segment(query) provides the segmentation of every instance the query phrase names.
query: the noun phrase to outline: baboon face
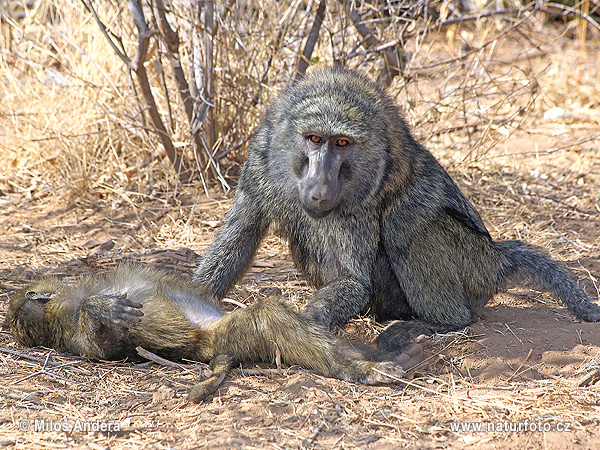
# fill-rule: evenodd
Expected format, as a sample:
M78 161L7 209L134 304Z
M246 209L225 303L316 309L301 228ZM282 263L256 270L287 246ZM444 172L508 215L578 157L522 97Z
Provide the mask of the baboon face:
M302 134L302 139L300 157L295 159L293 171L298 178L298 189L300 202L304 210L313 218L322 218L335 209L340 202L342 195L342 185L351 178L351 167L350 162L355 151L356 144L352 138L342 135L329 136L317 131L309 131Z
M386 116L387 99L379 88L366 78L340 69L316 72L291 86L276 102L268 115L269 136L264 145L269 148L269 168L273 179L278 185L283 196L295 195L295 200L312 219L320 219L337 210L357 208L363 200L376 194L380 188L387 159L387 123L390 118Z
M24 345L31 347L38 345L47 345L48 342L44 333L44 324L45 306L48 301L56 290L53 285L55 279L46 279L41 283L30 285L23 289L12 297L4 324L2 328L6 330L11 330L17 341ZM42 288L38 292L37 288Z

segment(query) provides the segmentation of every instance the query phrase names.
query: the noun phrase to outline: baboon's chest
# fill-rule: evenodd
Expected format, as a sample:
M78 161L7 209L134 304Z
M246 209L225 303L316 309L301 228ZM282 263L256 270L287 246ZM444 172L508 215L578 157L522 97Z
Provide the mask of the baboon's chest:
M374 234L366 225L347 220L343 222L327 219L316 221L309 221L279 228L281 235L288 240L291 254L296 265L313 287L319 287L326 283L343 276L350 276L359 274L372 263L379 236Z

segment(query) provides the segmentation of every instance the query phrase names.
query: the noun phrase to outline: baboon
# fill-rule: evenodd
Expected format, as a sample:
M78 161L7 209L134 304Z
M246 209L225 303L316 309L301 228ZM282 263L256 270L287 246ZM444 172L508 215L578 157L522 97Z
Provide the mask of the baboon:
M215 239L196 267L194 279L207 287L213 299L221 299L249 265L261 240L272 224L287 241L296 265L316 291L305 310L305 314L328 328L345 323L357 314L371 312L378 321L401 320L385 329L378 338L378 349L396 352L417 335L458 330L470 325L491 297L518 274L534 280L557 297L579 318L586 321L599 321L600 310L557 263L522 241L493 241L480 216L432 154L415 140L392 99L370 80L349 70L331 68L317 71L292 84L268 109L252 143L239 180L232 207Z
M26 346L44 346L94 359L115 360L126 358L140 359L135 347L140 346L165 358L198 360L211 363L213 375L192 388L189 395L190 401L199 402L215 391L228 371L238 363L253 361L272 361L278 351L286 363L313 369L326 376L367 384L389 383L394 380L381 372L397 377L404 373L398 362L373 362L367 360L369 350L365 346L355 350L351 343L333 337L320 325L291 309L275 297L260 300L246 308L223 314L217 303L206 300L205 288L186 281L180 277L136 264L126 263L103 275L85 276L70 286L54 276L42 278L26 286L11 299L4 327L10 329L17 341ZM404 355L404 366L410 366L421 357L422 347L417 345Z

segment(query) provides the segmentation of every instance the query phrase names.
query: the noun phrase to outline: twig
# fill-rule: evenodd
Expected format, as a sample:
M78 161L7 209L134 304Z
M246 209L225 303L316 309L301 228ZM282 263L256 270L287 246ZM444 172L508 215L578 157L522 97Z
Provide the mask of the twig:
M278 386L283 386L283 383L272 376L271 377L270 373L265 372L260 366L257 366L257 370L258 370L261 372L266 376L273 381L280 385ZM280 374L280 372L277 372L277 374ZM274 370L279 370L277 369L276 369Z
M156 32L149 29L145 20L141 3L137 0L128 0L127 3L131 14L138 30L138 47L136 53L129 66L136 74L144 97L148 106L148 111L159 138L165 149L168 157L175 169L179 179L183 182L188 181L190 177L188 171L184 168L183 161L175 149L172 141L161 118L153 95L151 89L144 63L146 57L150 39Z
M130 65L131 61L121 50L114 42L105 26L99 17L95 9L89 0L81 0L84 6L93 16L98 26L119 58L128 66Z
M136 346L136 351L139 355L149 360L162 365L170 367L182 368L183 367L179 364L163 358L147 350L140 346Z
M582 249L587 250L585 247L573 241L568 238L563 234L557 231L554 226L556 222L552 222L550 225L551 230L556 234L563 239L568 243L574 246Z
M525 358L511 376L510 375L506 381L506 383L507 383L512 380L513 377L516 376L519 371L530 357L532 353L532 349L530 349L527 356Z
M507 328L512 335L523 345L525 345L524 344L520 338L515 334L508 324L509 323L505 323L506 328Z
M117 94L123 99L123 96L119 89L112 81L106 72L80 47L67 36L62 32L58 30L53 26L51 24L47 24L48 28L53 32L57 34L86 58L87 58L107 81Z
M258 105L262 92L262 87L264 84L273 62L274 58L280 47L284 36L288 29L289 25L293 20L297 12L302 1L298 0L295 5L288 8L280 21L279 29L271 46L271 51L261 78L258 84L258 91L253 100L254 105Z
M230 191L231 188L221 173L220 168L218 164L215 160L205 139L204 136L200 136L200 141L205 152L208 158L211 163L215 173L216 173L216 177L220 182L223 189L226 194Z
M204 10L204 34L203 38L204 56L204 63L203 72L204 76L203 85L204 89L200 96L203 101L203 106L206 110L203 122L204 138L202 142L209 150L207 153L213 164L213 170L217 172L215 175L219 175L219 171L216 163L212 158L211 153L216 141L215 105L213 104L214 90L214 40L215 32L214 9L214 1L205 1ZM198 124L194 124L193 130L199 129Z
M600 380L600 369L596 369L587 374L582 377L575 383L577 387L586 387L596 383Z
M60 366L81 374L84 375L89 376L89 372L84 371L70 365L78 364L80 361L72 361L67 364L63 364L52 361L49 361L47 357L46 360L20 352L0 347L0 352L15 356L41 364L45 364L49 366L54 367Z
M415 383L409 380L403 379L387 373L375 368L371 369L393 380L418 389L427 392L434 394L434 395L453 400L458 400L469 404L469 402L492 407L516 411L521 411L522 407L503 404L499 405L499 404L483 400L481 400L471 397L464 397L443 393L435 390Z
M381 85L385 87L390 85L394 77L398 75L404 68L404 61L399 58L395 50L397 47L396 45L386 47L383 51L383 55L385 66L381 71L378 80ZM352 2L348 0L339 0L343 5L350 16L350 18L356 30L363 38L362 45L372 48L378 48L381 44L379 40L368 27L364 24L358 11L352 6Z
M231 372L236 372L242 376L271 375L282 375L282 373L287 374L305 373L318 374L318 372L309 369L305 369L289 368L283 371L283 372L279 369L258 368L254 369L250 369L236 368Z
M316 427L311 435L306 439L302 442L304 446L307 446L313 442L316 437L320 432L325 425L326 427L326 421L324 418L321 423Z
M585 13L578 9L568 6L557 3L547 3L544 7L540 7L538 11L544 12L548 14L565 16L571 14L584 19L594 28L600 32L600 24L596 21L588 14Z
M219 160L231 152L236 150L246 143L249 140L254 136L254 132L253 134L247 135L240 139L237 143L225 150L219 153L214 157L218 160Z
M422 66L414 67L410 67L410 71L415 71L427 69L449 64L458 61L462 60L471 55L479 53L485 48L493 44L502 37L508 35L512 31L520 26L532 16L534 12L539 11L540 10L534 7L529 15L516 22L510 27L500 33L478 47L468 51L456 57L451 58ZM523 11L531 11L527 9Z
M142 6L139 0L127 0L128 7L138 30L138 47L134 58L130 59L117 47L97 13L89 0L82 0L87 9L92 13L102 33L106 38L113 49L130 70L136 73L139 85L147 105L148 112L152 121L154 128L166 152L168 157L175 169L180 181L185 182L189 180L189 174L184 165L183 157L179 156L161 118L153 95L151 89L146 70L143 63L146 60L150 39L156 32L149 29L144 18Z
M101 389L96 386L91 385L73 380L51 372L48 370L52 370L64 367L67 367L71 364L75 364L72 362L54 365L50 364L49 358L54 351L50 351L47 355L44 361L40 370L31 374L21 378L13 382L9 383L9 385L14 385L22 382L28 379L36 377L40 375L45 375L71 383L78 385L85 386L94 389ZM45 369L49 364L51 369Z
M166 9L162 0L156 0L156 8L163 39L166 45L169 60L181 100L183 104L191 134L194 142L194 154L205 193L208 197L208 189L207 189L202 168L207 164L207 160L201 150L202 144L200 140L200 128L197 123L198 117L194 118L194 99L192 95L191 90L180 61L179 44L179 36L177 32L171 28L166 16Z

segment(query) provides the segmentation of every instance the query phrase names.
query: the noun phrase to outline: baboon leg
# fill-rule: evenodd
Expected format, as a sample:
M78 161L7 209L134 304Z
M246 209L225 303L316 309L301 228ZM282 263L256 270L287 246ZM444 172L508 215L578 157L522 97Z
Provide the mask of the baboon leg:
M443 214L438 221L410 227L403 222L400 213L396 212L388 218L383 236L392 267L414 320L391 324L378 338L378 348L387 351L400 351L412 339L422 334L428 335L462 329L473 322L476 314L493 294L498 280L499 265L496 252L490 239L476 232L475 227L462 229L457 220ZM405 238L398 240L394 231L401 231ZM418 235L415 230L426 227L428 231ZM464 212L465 222L469 217ZM391 297L388 301L397 301Z
M467 302L464 298L464 294L456 284L452 290L448 288L447 292L440 292L436 286L430 285L419 285L418 283L427 283L426 279L417 279L413 281L415 288L407 289L408 302L417 320L400 321L390 324L378 337L377 343L379 351L394 352L404 351L404 347L414 339L421 335L429 336L436 333L443 333L462 329L474 322L474 312L467 306ZM411 301L412 297L418 301Z
M232 369L234 362L233 358L228 355L222 354L216 356L211 362L212 375L208 379L194 385L190 391L188 397L189 401L195 403L199 403L205 400L210 395L215 392L222 383L228 372Z
M404 372L403 367L395 364L391 361L383 362L374 362L376 351L371 349L371 357L366 357L369 352L365 347L354 348L350 342L335 338L321 325L291 309L275 297L258 301L245 309L237 310L223 318L214 330L217 336L216 352L234 356L239 361L259 360L264 361L273 361L278 352L286 363L314 369L322 375L365 384L389 383L393 380L373 370L379 368L393 376L402 376Z

